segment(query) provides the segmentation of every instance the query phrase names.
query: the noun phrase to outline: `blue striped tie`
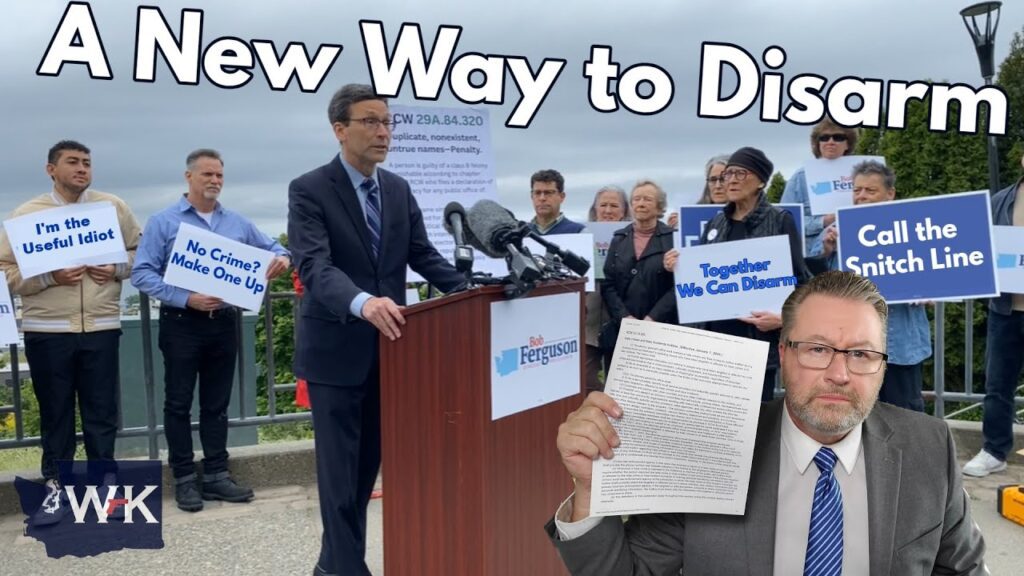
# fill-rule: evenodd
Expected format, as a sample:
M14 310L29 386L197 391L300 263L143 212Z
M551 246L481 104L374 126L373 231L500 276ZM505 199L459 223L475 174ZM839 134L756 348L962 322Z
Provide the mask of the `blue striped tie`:
M381 216L379 200L378 187L375 181L371 178L367 178L360 184L360 189L364 190L367 194L366 203L366 219L369 231L374 258L378 257L380 245L381 233Z
M814 461L820 471L815 487L803 576L839 576L842 572L843 548L843 514L841 490L833 471L837 461L837 456L830 448L822 447L814 457Z

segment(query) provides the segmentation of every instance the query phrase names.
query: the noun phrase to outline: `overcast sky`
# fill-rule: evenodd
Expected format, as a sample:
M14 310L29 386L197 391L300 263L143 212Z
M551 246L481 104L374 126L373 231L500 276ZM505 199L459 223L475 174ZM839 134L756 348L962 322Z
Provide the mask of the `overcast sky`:
M556 168L565 174L569 217L582 218L598 186L615 183L627 188L641 176L656 179L680 202L695 198L702 185L702 167L708 157L747 145L762 148L787 177L809 157L808 127L759 122L756 106L741 117L725 120L700 119L696 116L701 42L733 42L758 57L771 44L783 47L789 57L781 71L788 78L811 72L833 80L846 76L898 80L936 79L980 85L977 58L958 12L970 2L943 0L876 0L608 1L603 0L486 2L294 0L286 3L228 1L152 1L176 30L182 8L204 9L202 47L221 36L274 41L280 51L289 42L302 42L312 51L322 43L343 44L344 50L317 94L301 93L293 82L288 92L271 92L257 68L253 82L236 90L220 89L201 76L198 86L178 86L161 59L154 84L132 81L137 4L111 0L90 2L115 79L91 80L84 65L67 65L58 77L40 77L35 74L67 3L48 0L8 0L0 26L0 115L5 152L0 157L0 212L6 214L27 199L51 188L44 170L46 149L58 140L72 137L93 148L94 188L118 194L128 202L141 222L183 193L184 156L197 147L217 147L226 157L223 203L252 218L269 235L286 231L287 182L328 160L338 149L324 112L332 92L344 83L370 81L358 23L359 19L383 20L387 40L393 43L402 22L419 22L430 46L438 25L463 26L457 51L526 56L536 68L545 56L569 61L529 129L504 128L518 93L511 83L506 84L506 105L490 107L500 200L524 219L530 218L529 175L539 168ZM592 44L610 45L623 68L642 62L658 64L675 80L675 98L667 109L655 116L638 116L623 110L605 115L590 109L582 69ZM1024 25L1024 5L1008 1L1003 7L996 52L997 64L1006 56L1012 34ZM396 102L444 106L460 105L444 87L438 103L416 103L407 84Z

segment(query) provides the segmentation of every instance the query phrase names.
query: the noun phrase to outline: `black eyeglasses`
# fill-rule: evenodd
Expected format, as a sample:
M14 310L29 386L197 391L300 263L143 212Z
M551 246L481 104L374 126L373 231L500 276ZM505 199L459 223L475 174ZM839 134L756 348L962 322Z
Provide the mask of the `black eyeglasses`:
M750 172L746 170L728 169L721 174L722 181L724 182L730 179L735 179L741 182L745 180L749 176Z
M846 135L842 134L823 134L818 136L818 142L821 143L827 142L831 140L838 143L843 143L848 140Z
M713 185L720 184L725 182L725 176L714 176L712 177L708 177L706 180L709 185Z
M390 119L382 119L374 117L365 117L363 118L351 118L349 122L361 122L368 130L376 131L380 126L384 126L385 130L391 131L394 127L395 123Z
M836 353L843 353L846 357L847 369L852 373L862 375L873 374L878 372L882 365L888 358L887 354L871 350L857 349L846 350L838 349L828 345L814 342L794 341L787 341L787 346L796 350L798 363L805 368L822 370L826 369L831 365Z

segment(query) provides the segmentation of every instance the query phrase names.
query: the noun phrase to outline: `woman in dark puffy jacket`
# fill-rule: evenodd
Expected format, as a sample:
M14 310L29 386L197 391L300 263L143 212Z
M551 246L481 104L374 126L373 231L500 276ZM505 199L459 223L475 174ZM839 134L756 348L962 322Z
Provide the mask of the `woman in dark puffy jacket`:
M764 189L773 174L773 165L759 149L744 147L732 154L722 175L725 179L728 202L722 212L709 221L701 237L701 244L707 244L783 235L789 238L793 272L800 284L810 277L803 258L801 235L791 214L769 204ZM782 321L779 313L767 311L750 311L750 315L734 320L711 321L704 325L706 330L769 342L769 353L763 386L762 401L773 399L776 374L779 367L778 346ZM679 252L673 251L666 255L664 262L666 271L674 270Z
M604 267L605 279L601 287L601 292L611 320L604 325L599 339L610 360L611 352L621 319L628 318L671 323L677 322L676 305L673 293L674 276L663 267L664 256L673 246L673 228L658 220L667 208L667 195L657 184L650 180L641 180L634 186L630 195L630 205L633 215L633 222L615 234L610 244Z

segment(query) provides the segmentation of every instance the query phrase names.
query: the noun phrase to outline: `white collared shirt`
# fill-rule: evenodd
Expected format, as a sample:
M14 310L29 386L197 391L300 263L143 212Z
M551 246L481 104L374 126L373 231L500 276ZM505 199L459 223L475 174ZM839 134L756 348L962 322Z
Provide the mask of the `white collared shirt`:
M814 488L820 473L813 460L822 445L799 430L791 418L788 408L784 406L781 433L779 477L775 537L774 574L802 574L806 550ZM844 528L842 575L847 576L869 576L869 543L867 490L862 438L862 425L858 425L841 440L829 446L837 455L839 463L833 470L840 487L842 496Z

